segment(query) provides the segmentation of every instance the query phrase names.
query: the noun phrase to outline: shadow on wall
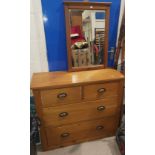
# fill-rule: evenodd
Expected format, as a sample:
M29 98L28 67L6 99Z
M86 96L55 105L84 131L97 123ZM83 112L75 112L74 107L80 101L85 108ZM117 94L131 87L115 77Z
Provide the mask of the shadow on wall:
M41 0L42 3L43 17L46 17L46 21L44 21L45 36L46 40L47 54L49 69L49 71L61 71L66 70L68 69L67 62L67 54L66 39L65 22L65 18L63 0L55 0L57 1L51 0ZM120 5L120 0L89 0L92 2L112 2L112 4L110 10L110 17L109 36L109 50L111 50L111 47L116 47L117 31L119 15ZM109 62L108 63L111 67L112 63L111 62ZM75 0L78 1L84 1L82 0Z

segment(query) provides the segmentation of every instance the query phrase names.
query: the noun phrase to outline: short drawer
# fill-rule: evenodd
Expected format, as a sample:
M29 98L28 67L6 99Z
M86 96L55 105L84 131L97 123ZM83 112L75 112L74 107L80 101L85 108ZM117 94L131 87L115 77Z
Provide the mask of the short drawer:
M68 88L63 88L59 89L45 90L41 91L41 95L42 103L43 107L58 106L59 105L71 103L76 102L80 102L82 97L81 96L81 87L72 87Z
M57 126L66 124L73 123L80 121L89 120L106 116L112 116L116 114L117 112L117 98L114 97L114 98L105 99L93 101L91 101L79 103L67 105L64 105L57 107L43 108L43 119L45 126Z
M116 96L118 95L118 91L119 83L117 82L108 82L110 83L96 84L95 84L84 86L84 99L87 100L91 100L104 98L109 97Z
M46 135L47 139L48 146L52 146L54 147L59 146L59 147L64 145L68 143L78 143L79 141L92 139L105 137L114 135L116 130L117 124L117 122L115 118L114 117L110 117L108 118L102 119L90 121L81 122L79 123L73 124L57 127L49 127L45 128Z

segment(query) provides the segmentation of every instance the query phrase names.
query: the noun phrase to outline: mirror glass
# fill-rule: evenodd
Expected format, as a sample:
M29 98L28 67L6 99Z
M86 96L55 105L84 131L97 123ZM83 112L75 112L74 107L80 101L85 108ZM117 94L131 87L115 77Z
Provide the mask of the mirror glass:
M96 65L100 65L104 63L103 61L104 55L104 46L105 26L105 11L103 10L86 10L70 9L69 11L70 19L70 23L71 29L70 27L71 32L70 32L72 60L72 67L90 67Z

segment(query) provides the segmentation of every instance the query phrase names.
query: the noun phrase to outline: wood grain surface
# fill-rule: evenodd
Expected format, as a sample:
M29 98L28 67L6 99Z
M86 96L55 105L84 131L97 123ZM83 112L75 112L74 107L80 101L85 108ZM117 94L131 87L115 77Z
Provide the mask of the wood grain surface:
M43 108L43 119L45 126L59 126L61 125L73 123L81 121L95 119L95 118L99 118L107 116L113 116L117 114L117 105L116 98L112 98L108 99L105 99L93 101L86 102L73 104L58 106L57 107ZM62 113L64 113L64 116L61 116Z
M76 72L50 72L34 73L32 77L31 84L31 89L43 89L52 88L56 88L80 85L85 84L90 84L96 82L96 83L110 81L114 81L124 79L124 75L117 71L113 69L103 69L99 70L84 71Z
M40 131L41 137L42 148L45 152L45 150L53 149L95 139L111 136L115 134L118 124L119 125L124 86L124 75L117 71L112 69L100 69L102 70L97 70L74 72L57 72L37 73L33 75L31 83L31 87L35 99L36 109L38 115L41 121Z
M82 99L82 94L81 87L71 87L67 88L62 88L58 89L46 90L41 91L42 105L44 107L57 106L65 104L72 103L80 102Z
M70 142L73 144L77 141L83 139L94 137L103 137L108 133L114 133L116 130L116 122L114 118L112 117L108 117L110 118L98 119L100 120L82 122L69 125L62 126L54 128L52 127L48 127L44 130L46 130L47 138L47 142L49 146L55 146L55 148L58 144L60 146L62 145Z
M107 83L93 84L85 86L84 85L83 92L83 96L84 100L95 100L104 98L109 97L118 96L119 84L118 82L109 82Z

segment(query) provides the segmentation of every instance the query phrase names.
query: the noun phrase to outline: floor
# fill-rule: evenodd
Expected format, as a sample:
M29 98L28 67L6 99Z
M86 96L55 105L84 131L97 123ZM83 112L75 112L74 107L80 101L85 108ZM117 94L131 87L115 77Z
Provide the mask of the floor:
M119 151L114 137L109 137L111 138L106 138L95 141L87 142L79 144L66 147L49 151L44 152L38 151L38 154L36 155L121 155Z

